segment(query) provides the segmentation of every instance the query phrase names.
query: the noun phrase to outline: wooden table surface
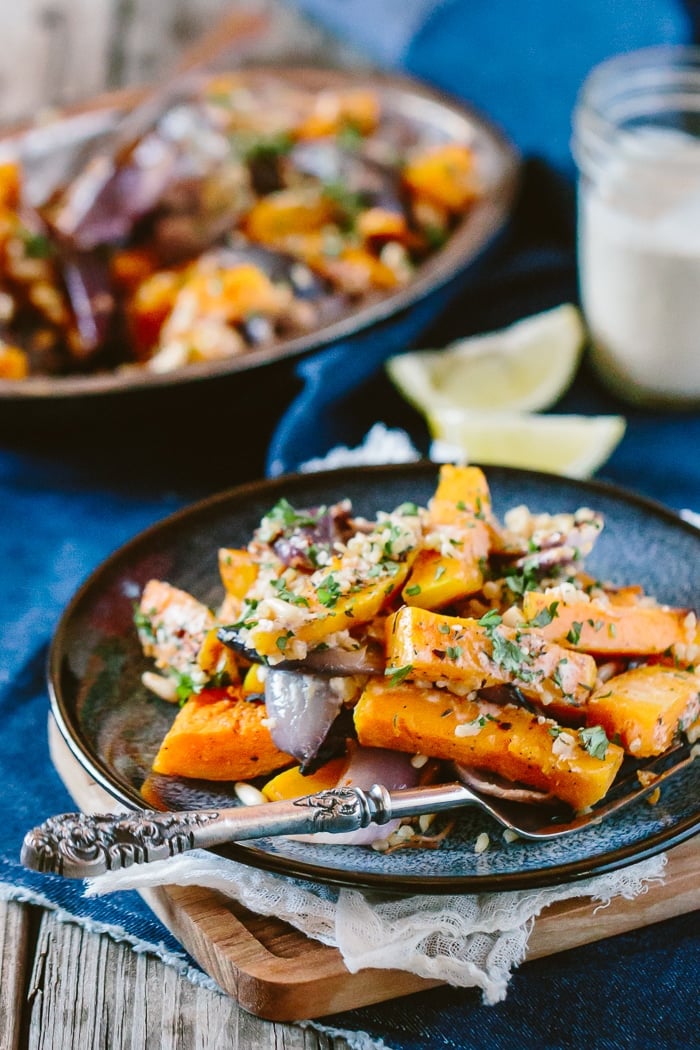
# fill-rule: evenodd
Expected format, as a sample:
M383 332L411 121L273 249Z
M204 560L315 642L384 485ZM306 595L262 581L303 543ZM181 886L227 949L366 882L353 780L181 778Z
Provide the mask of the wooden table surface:
M0 1050L174 1050L348 1050L347 1041L297 1026L261 1020L239 1008L231 998L195 985L155 957L138 953L104 935L88 932L75 923L61 922L48 910L18 902L0 902Z

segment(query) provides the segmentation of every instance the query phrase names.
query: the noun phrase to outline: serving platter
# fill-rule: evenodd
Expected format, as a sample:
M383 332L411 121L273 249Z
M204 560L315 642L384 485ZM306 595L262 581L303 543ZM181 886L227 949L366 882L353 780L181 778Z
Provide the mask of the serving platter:
M172 706L151 695L141 684L141 675L150 664L143 658L133 625L133 605L147 579L162 578L215 607L222 597L217 564L218 547L244 545L263 514L282 496L299 508L351 498L355 512L368 516L407 501L426 503L434 489L438 470L434 464L412 464L290 476L247 485L195 504L147 530L107 559L84 584L63 615L51 649L49 680L52 710L65 741L85 771L119 802L131 808L147 808L142 791L169 810L235 804L234 786L151 775L152 759L175 712ZM224 846L220 852L244 863L288 875L332 884L359 886L390 893L480 892L542 886L576 880L619 868L682 842L700 830L700 766L696 762L665 787L655 807L641 801L603 824L551 843L505 842L486 817L465 811L439 850L399 850L387 856L359 847L308 844L281 838ZM604 484L494 467L487 472L497 515L522 502L535 511L572 511L585 504L603 513L606 526L587 563L591 574L618 584L638 583L664 603L696 609L700 592L700 531L660 506ZM475 840L484 830L490 835L490 849L476 854Z
M274 67L245 69L245 79L252 87L271 78L312 91L347 88L367 84L376 90L383 112L441 141L471 144L477 156L483 192L444 244L420 265L411 280L399 290L359 301L357 307L302 335L275 341L237 356L193 364L167 372L152 372L138 368L49 376L33 376L21 381L0 380L0 404L10 412L16 405L42 405L48 402L83 402L87 399L109 400L129 393L147 395L173 387L210 385L232 376L240 378L270 369L337 342L350 340L374 327L389 324L419 303L425 305L436 293L454 283L505 223L517 189L518 157L513 147L489 121L468 107L404 77L332 69ZM100 97L94 102L20 132L8 133L0 142L0 161L19 158L25 174L29 203L35 205L48 198L75 169L75 159L117 126L121 115L139 101L138 91ZM229 387L234 398L241 382Z

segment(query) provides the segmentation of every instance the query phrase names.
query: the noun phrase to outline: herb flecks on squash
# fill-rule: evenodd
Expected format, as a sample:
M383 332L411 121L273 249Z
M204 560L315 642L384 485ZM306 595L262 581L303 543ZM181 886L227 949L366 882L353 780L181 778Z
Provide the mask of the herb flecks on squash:
M582 736L579 730L562 728L552 720L539 717L513 704L497 705L455 696L442 689L424 689L408 683L394 685L375 678L367 684L353 716L361 745L429 755L495 773L511 781L553 794L579 811L599 801L607 793L622 762L623 749L600 736L603 746L591 747L589 736Z

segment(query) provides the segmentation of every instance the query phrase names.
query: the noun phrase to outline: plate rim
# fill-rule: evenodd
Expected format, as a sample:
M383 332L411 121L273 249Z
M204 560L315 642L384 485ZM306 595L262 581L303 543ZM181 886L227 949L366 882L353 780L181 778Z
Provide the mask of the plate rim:
M286 877L395 895L494 892L539 888L581 880L608 873L651 857L700 833L700 804L695 812L670 828L663 828L640 843L619 846L597 856L553 864L549 868L474 875L413 875L347 870L279 855L247 843L232 843L208 850L225 858ZM46 678L51 713L66 744L83 769L117 801L133 810L148 810L148 804L118 782L104 762L91 749L61 692L61 664L66 648L63 642L77 608L89 597L102 578L111 574L136 551L162 532L178 528L189 519L196 520L218 506L286 488L314 479L322 483L325 477L340 487L345 476L356 477L370 473L375 476L412 473L421 477L438 471L440 464L424 459L409 463L346 467L310 473L291 473L236 485L188 504L143 529L102 560L83 581L65 607L54 630L47 659ZM700 529L660 502L603 479L576 479L546 472L488 465L482 467L488 476L546 484L555 481L590 495L596 492L650 514L700 540Z
M446 286L476 260L508 222L521 180L521 156L516 146L494 122L470 103L412 76L368 70L365 76L382 90L441 108L445 120L459 120L483 136L500 161L500 169L492 190L465 215L443 248L437 251L420 267L415 277L404 287L311 332L242 355L210 362L197 363L162 374L139 369L120 372L114 370L83 375L49 376L37 375L23 381L0 380L0 404L64 401L84 396L99 397L124 395L223 378L297 360L343 340L358 336L415 306L419 301ZM358 71L339 67L294 66L257 63L241 70L244 75L285 77L296 83L330 87L357 83ZM70 119L138 100L139 91L117 91L62 110L58 118ZM9 140L22 134L22 129L12 128L4 138Z

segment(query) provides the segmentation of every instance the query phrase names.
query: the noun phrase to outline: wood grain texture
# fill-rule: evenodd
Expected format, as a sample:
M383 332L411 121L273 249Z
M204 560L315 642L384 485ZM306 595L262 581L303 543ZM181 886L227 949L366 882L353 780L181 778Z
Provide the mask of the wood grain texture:
M248 1011L271 1020L286 1021L315 1017L436 987L438 983L402 971L366 970L350 975L337 950L311 940L281 920L262 918L218 893L203 888L166 886L141 892L148 905L207 973ZM700 908L700 835L670 851L665 879L631 901L617 898L606 907L583 897L546 908L535 922L529 941L527 959L531 959L573 948ZM70 752L51 720L48 734L53 762L76 803L86 812L115 809L113 800L84 772Z
M266 1022L240 1009L234 999L195 985L153 956L134 952L130 947L87 931L72 923L59 922L51 912L43 913L29 993L29 1025L27 1047L31 1050L139 1050L212 1050L348 1050L346 1041L298 1028ZM13 1044L1 1042L2 1049L14 1050Z
M0 124L12 124L40 115L42 110L68 106L108 91L158 82L175 69L185 50L237 6L268 17L266 33L255 40L247 39L243 55L233 52L218 61L215 68L246 61L268 61L292 59L301 64L359 64L357 55L278 0L22 0L21 4L7 1L0 4Z
M31 960L32 938L30 908L17 902L0 900L0 1047L4 1050L20 1050L22 1003Z

